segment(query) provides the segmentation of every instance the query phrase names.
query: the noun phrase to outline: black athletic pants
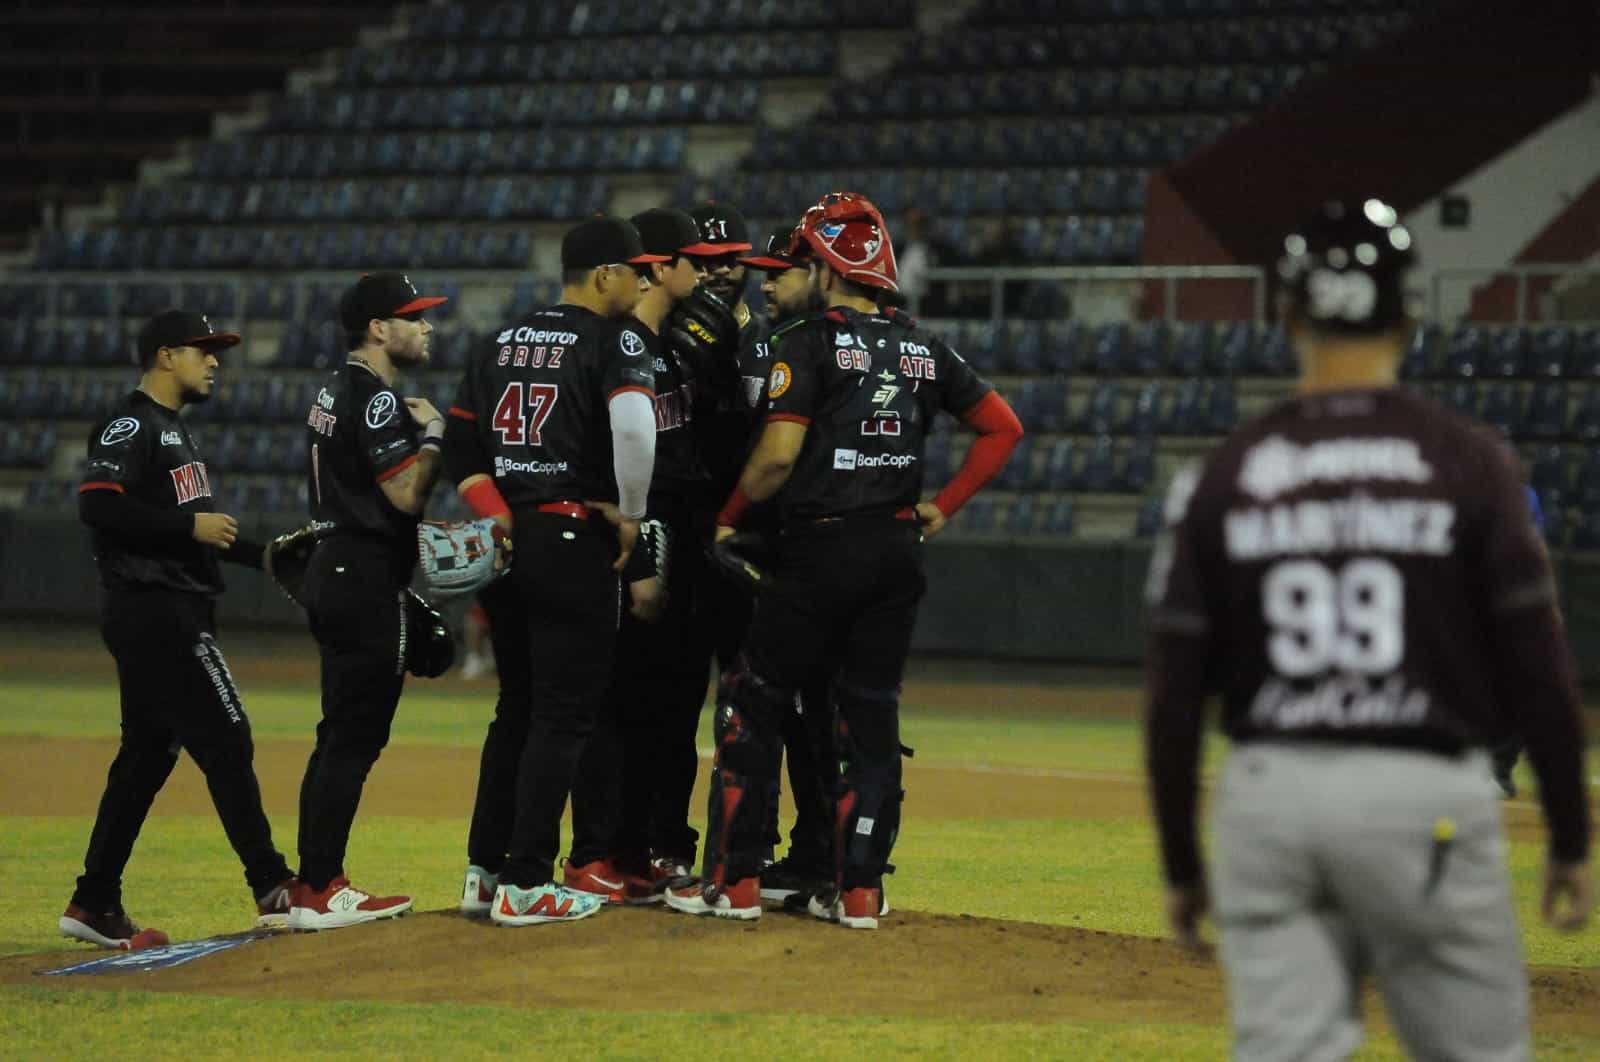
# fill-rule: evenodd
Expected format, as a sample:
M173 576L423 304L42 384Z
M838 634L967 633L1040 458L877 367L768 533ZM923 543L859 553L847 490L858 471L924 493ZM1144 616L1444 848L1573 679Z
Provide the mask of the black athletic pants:
M488 621L499 686L494 716L488 727L480 759L480 770L468 839L468 862L498 876L504 864L516 815L515 793L518 767L528 740L532 699L532 670L529 651L529 622L520 592L512 578L504 578L487 585L477 596Z
M318 891L344 872L344 856L365 780L386 745L403 687L406 628L404 590L410 576L410 559L398 557L380 541L344 535L319 542L306 572L307 611L320 654L322 717L301 787L299 835L300 879Z
M203 774L228 839L244 865L247 884L258 899L291 875L286 861L274 846L253 766L253 743L248 718L214 635L214 601L205 595L153 589L108 592L103 601L102 635L116 662L121 696L121 745L109 772L85 858L85 872L78 880L72 903L94 913L117 909L121 901L121 877L154 799L177 763L179 748L187 749Z
M915 523L887 518L880 520L845 520L798 526L780 536L774 566L775 588L759 597L744 648L746 675L758 680L725 682L718 713L727 699L741 723L721 739L729 744L730 782L740 778L741 807L730 819L722 814L715 774L710 819L726 837L719 857L706 862L724 865L730 882L759 872L766 839L769 794L778 771L777 750L785 714L792 714L791 695L832 663L838 666L831 689L850 691L851 728L873 742L872 751L881 758L891 743L897 760L899 739L882 736L898 732L898 697L918 605L924 591L920 529ZM898 814L898 789L892 799Z
M783 714L779 731L784 750L786 771L796 811L785 859L806 869L832 872L833 792L837 778L837 756L830 688L836 662L828 659L800 688L800 710ZM711 569L709 573L710 587L705 596L714 634L717 671L720 676L735 667L747 635L755 605L749 589ZM780 793L770 794L766 845L771 848L780 842L779 821Z
M651 498L651 518L661 520L668 529L670 547L666 611L655 623L644 623L623 611L611 680L574 785L572 862L581 865L609 856L619 856L625 868L641 873L651 855L672 857L692 865L699 835L688 822L693 788L698 771L697 731L709 684L713 634L704 593L711 572L704 552L712 531L709 515L683 498Z
M479 822L484 802L512 800L514 813L500 879L526 889L551 880L560 846L560 823L581 753L587 743L611 673L621 601L620 581L611 566L618 552L612 529L597 517L586 520L522 509L513 513L515 558L510 578L520 601L523 621L521 646L507 645L507 637L496 631L495 644L498 666L519 653L528 660L527 699L517 705L503 695L482 756L485 764L496 763L501 787L518 731L516 712L523 713L522 740L510 791L481 780L470 845L483 844L487 850L477 853L492 861L495 844L480 837L492 815Z

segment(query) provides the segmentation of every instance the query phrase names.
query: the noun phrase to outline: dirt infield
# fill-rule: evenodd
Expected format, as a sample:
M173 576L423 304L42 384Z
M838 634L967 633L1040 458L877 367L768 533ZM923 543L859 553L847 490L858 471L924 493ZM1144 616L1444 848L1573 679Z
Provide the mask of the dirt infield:
M799 1013L1025 1022L1060 1021L1214 1023L1226 1012L1219 969L1164 942L1077 929L970 917L898 912L876 933L851 932L771 911L755 926L711 922L654 909L611 909L573 926L503 929L439 911L349 930L317 934L280 934L182 966L122 976L73 979L74 987L141 990L261 999L418 1002L653 1011L704 1009L733 1013ZM1600 1034L1600 975L1590 971L1534 969L1534 1009L1541 1032ZM35 983L34 974L84 960L90 952L0 958L0 983ZM312 979L290 975L306 968L339 972ZM840 970L863 971L862 977L840 977Z
M897 910L876 934L848 932L773 910L756 926L701 921L655 909L610 909L578 925L505 930L440 911L336 933L277 935L184 966L123 976L74 978L73 987L207 993L240 998L444 1002L515 1006L527 1003L634 1011L716 1010L737 1013L804 1013L1037 1022L1062 1021L1216 1023L1226 1014L1220 972L1214 964L1187 956L1166 942L1083 929ZM1127 775L911 766L907 772L913 812L931 818L994 817L1016 819L1124 819L1144 813L1143 780ZM88 815L115 748L115 741L13 738L0 745L0 812L14 816ZM474 748L404 745L387 750L363 800L363 813L466 820L478 750ZM1535 969L1535 1010L1541 1031L1600 1035L1600 970ZM257 751L268 808L292 808L307 746L298 742L264 742ZM156 815L211 814L200 773L185 759L157 801ZM58 951L0 959L0 983L39 983L34 974L93 957L92 950ZM1512 833L1534 837L1541 829L1531 804L1507 809ZM310 981L289 973L310 968L339 971L338 976ZM840 970L870 971L870 977L840 977Z

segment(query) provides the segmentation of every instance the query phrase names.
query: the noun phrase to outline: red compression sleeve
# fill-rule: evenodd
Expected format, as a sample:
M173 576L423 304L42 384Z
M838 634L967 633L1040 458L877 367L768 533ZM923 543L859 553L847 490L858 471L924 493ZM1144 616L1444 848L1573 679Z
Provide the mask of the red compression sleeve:
M752 505L752 501L743 491L741 487L736 487L716 519L718 526L735 527Z
M482 478L460 494L477 516L493 518L509 514L509 507L492 479Z
M970 448L960 469L951 481L934 499L934 503L946 517L952 516L1003 468L1024 433L1023 426L1008 403L997 392L991 392L962 416L962 421L980 434Z

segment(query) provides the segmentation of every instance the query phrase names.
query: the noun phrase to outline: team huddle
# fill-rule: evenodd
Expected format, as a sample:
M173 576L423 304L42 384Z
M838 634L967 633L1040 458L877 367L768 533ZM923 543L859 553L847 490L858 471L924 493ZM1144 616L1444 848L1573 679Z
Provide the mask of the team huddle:
M398 915L412 902L353 887L343 857L364 781L387 741L406 673L436 674L449 664L450 632L410 585L420 558L435 588L468 574L488 619L501 682L468 833L462 912L513 926L584 919L610 904L659 903L684 914L753 921L767 898L845 928L877 928L902 812L900 689L924 581L921 549L1006 462L1024 431L1008 404L946 345L896 308L896 258L883 217L863 196L834 193L752 253L739 212L719 203L583 221L563 239L561 301L505 326L473 354L446 413L396 390L397 372L428 362L428 298L397 273L362 277L340 303L349 358L321 384L306 422L311 526L262 546L241 539L234 519L212 511L209 476L177 410L210 394L218 351L239 341L191 312L161 314L138 337L144 381L92 435L80 501L106 589L103 633L122 683L122 739L62 932L112 948L165 941L131 923L121 904L121 874L155 794L186 747L202 770L266 925L322 930ZM1583 726L1548 557L1528 517L1514 454L1480 427L1397 385L1412 238L1385 202L1332 203L1285 239L1277 271L1302 372L1299 391L1174 478L1149 577L1147 756L1174 937L1199 948L1198 921L1215 903L1240 1058L1343 1058L1360 1042L1360 981L1375 972L1406 1047L1420 1057L1527 1058L1527 990L1487 749L1527 748L1551 834L1542 906L1558 929L1581 928L1592 909ZM253 771L249 724L213 634L219 560L267 567L304 607L321 656L322 714L302 788L296 872L274 846ZM1204 866L1195 830L1204 699L1218 692L1233 751L1215 787L1213 867ZM923 483L924 439L941 412L978 433L949 484ZM714 760L703 833L691 824L695 736L715 657ZM452 530L418 523L441 476L478 518ZM780 769L786 754L798 814L785 856L774 862ZM746 269L765 271L766 320L743 302ZM561 862L560 819L571 802L574 837Z
M902 801L898 697L923 581L920 548L1003 466L1023 432L1009 405L947 346L897 309L895 252L883 216L861 195L834 193L754 249L739 211L720 203L584 220L562 239L560 302L505 325L472 354L447 412L398 390L399 372L428 364L431 298L398 273L364 275L339 302L348 358L321 383L306 415L308 526L261 546L241 539L234 518L213 512L209 477L177 411L210 396L219 352L240 341L195 313L169 310L140 332L141 386L93 433L80 498L105 586L105 634L122 682L123 737L62 933L108 947L144 946L165 935L137 929L121 906L121 875L146 813L184 747L202 768L265 925L327 930L405 913L412 901L352 886L343 860L365 780L387 742L407 673L433 675L449 666L450 634L429 602L410 588L420 555L429 578L477 566L501 685L484 744L460 908L506 926L573 921L611 904L662 903L676 911L745 921L760 917L765 897L850 928L876 928ZM249 724L213 634L220 559L266 568L304 609L320 653L322 716L301 789L297 871L274 846L253 770ZM979 433L961 470L923 502L923 441L941 411ZM691 823L697 731L714 659L718 662L711 795L703 835ZM443 477L478 519L448 530L421 523L421 513ZM779 774L786 748L798 814L787 853L776 861ZM743 301L749 269L764 271L765 317ZM573 838L563 861L559 824L570 800Z

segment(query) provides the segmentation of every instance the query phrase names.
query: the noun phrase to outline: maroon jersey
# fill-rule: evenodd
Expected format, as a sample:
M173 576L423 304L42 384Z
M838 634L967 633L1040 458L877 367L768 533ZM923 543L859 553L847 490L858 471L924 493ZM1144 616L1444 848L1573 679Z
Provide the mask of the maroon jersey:
M803 317L775 331L770 342L769 420L789 420L809 425L803 448L777 499L784 521L847 516L891 515L920 501L924 442L936 415L943 410L959 417L979 402L993 389L944 342L916 328L914 320L902 314L867 314L836 307L818 315Z
M1167 502L1170 528L1151 565L1152 626L1204 636L1221 668L1225 731L1235 739L1323 739L1458 751L1498 733L1490 618L1494 611L1552 602L1555 588L1545 553L1529 520L1514 456L1481 426L1406 390L1327 393L1292 399L1229 438L1203 465L1176 478Z

